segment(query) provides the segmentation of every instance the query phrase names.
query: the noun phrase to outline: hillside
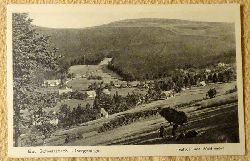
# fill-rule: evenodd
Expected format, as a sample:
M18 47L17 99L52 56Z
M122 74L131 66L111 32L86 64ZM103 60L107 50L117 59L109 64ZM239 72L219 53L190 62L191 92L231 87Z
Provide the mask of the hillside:
M223 142L234 143L239 142L237 110L237 94L233 93L225 94L226 92L234 87L236 82L230 82L232 83L220 84L213 84L203 87L194 87L179 94L174 97L164 100L160 100L145 104L140 105L135 108L122 112L111 115L107 118L99 119L83 123L83 124L66 129L58 129L46 142L46 146L56 146L65 145L65 141L67 134L71 138L70 142L66 144L68 146L80 146L115 145L138 145L161 144L182 144L215 143L225 143ZM147 111L153 110L159 107L169 107L169 106L186 113L188 117L188 123L178 128L177 133L178 135L186 132L190 130L194 130L198 132L198 136L195 137L185 138L178 140L171 136L172 126L162 117L158 113L154 115L144 116L137 120L131 121L127 124L123 124L119 122L114 121L121 117L128 115L130 116ZM218 90L218 96L211 99L203 99L208 89L215 88ZM115 127L102 132L97 132L104 124L113 122L109 127ZM161 126L164 126L166 131L166 138L159 138L159 130ZM133 117L128 117L132 120L133 120ZM82 137L76 137L77 135ZM193 103L189 102L196 101Z
M114 22L99 26L82 29L57 29L36 27L38 31L51 36L51 41L59 49L58 53L62 55L62 64L67 65L83 64L83 56L85 53L85 64L97 64L105 57L113 57L112 68L121 73L131 76L135 79L156 78L168 73L169 71L178 67L192 66L197 67L210 65L218 62L235 63L235 47L234 24L230 23L199 22L169 19L133 19Z

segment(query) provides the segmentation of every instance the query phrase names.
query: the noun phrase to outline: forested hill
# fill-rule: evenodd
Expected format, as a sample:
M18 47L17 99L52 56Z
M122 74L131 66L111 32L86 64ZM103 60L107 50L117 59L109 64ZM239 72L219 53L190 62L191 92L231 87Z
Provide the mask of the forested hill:
M83 54L86 54L86 63L91 64L98 63L104 56L114 56L113 67L125 73L132 74L137 74L136 78L143 78L146 72L149 75L158 75L178 67L187 66L193 66L195 67L204 66L220 62L230 63L235 62L235 42L234 23L200 22L170 19L128 19L90 28L78 29L57 29L37 27L38 31L51 36L52 41L59 49L58 53L64 56L62 59L63 64L83 64Z

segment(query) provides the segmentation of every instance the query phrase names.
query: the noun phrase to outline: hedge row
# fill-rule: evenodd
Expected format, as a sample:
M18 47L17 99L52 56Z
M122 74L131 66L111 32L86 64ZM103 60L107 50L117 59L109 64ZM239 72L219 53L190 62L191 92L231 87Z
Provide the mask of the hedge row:
M103 126L100 127L98 131L99 133L102 132L108 131L118 127L121 126L127 125L141 119L143 119L150 116L156 115L158 112L155 108L154 110L150 110L144 111L133 113L127 113L121 116L114 119L107 123L104 123Z

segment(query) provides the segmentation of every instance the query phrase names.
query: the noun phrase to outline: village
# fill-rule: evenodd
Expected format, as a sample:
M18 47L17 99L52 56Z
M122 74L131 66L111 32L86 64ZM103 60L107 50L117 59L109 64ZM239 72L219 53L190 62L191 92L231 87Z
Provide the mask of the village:
M230 65L222 63L218 63L217 66L212 69L207 68L204 70L205 74L203 79L197 77L194 84L190 80L185 86L184 84L180 87L169 82L164 84L160 79L158 82L152 80L140 81L132 81L130 82L124 81L117 75L111 71L107 72L107 66L111 59L112 58L106 58L98 65L80 65L72 66L69 70L69 77L64 80L59 79L49 80L45 79L40 88L44 91L58 95L60 98L55 100L56 104L54 108L48 107L43 109L46 114L46 120L42 119L35 115L33 116L33 126L44 126L44 122L48 122L52 126L45 131L50 135L46 136L42 136L41 140L36 143L38 145L45 144L50 137L54 135L53 133L63 128L68 129L78 127L93 121L103 120L105 122L117 115L137 108L149 104L156 103L162 101L176 99L175 97L179 98L182 92L188 92L194 88L200 88L212 85L220 81L231 82L225 78L219 80L219 74L218 70L224 71L228 71L232 69ZM207 99L206 92L204 95L192 101ZM177 71L187 75L189 71L181 69ZM69 135L67 135L65 143L68 143L70 139ZM142 117L146 117L149 114L142 114ZM155 115L155 112L148 112L152 115ZM213 77L216 77L216 81L213 82ZM24 145L29 143L23 141ZM185 83L185 78L182 82ZM213 73L216 71L216 75ZM77 139L79 136L75 136Z
M66 104L72 99L68 96L75 92L80 93L81 96L78 98L72 98L78 100L84 100L82 104L86 106L86 101L92 105L96 96L96 89L102 89L102 93L109 95L113 95L117 92L123 96L129 93L133 93L134 92L141 96L135 105L139 105L145 102L145 96L148 89L153 88L154 81L130 81L132 82L123 81L116 74L117 78L111 76L115 73L103 73L102 68L108 65L112 58L106 58L98 65L79 65L75 67L79 69L73 69L74 67L71 67L70 72L70 77L65 80L58 79L52 80L44 80L42 87L47 88L54 89L59 95L62 100L60 100ZM172 97L176 94L175 90L171 89L166 91L161 91L159 99L166 99ZM100 115L106 118L108 117L108 112L103 108L100 109ZM222 63L218 63L217 67L225 69L225 67L230 68L227 64ZM199 81L198 79L197 86L206 86L206 80ZM208 79L208 75L211 73L211 69L206 69L206 79ZM183 91L188 89L191 87L183 87L179 90ZM188 71L181 70L185 75ZM84 84L80 83L76 84L77 81L82 81ZM57 111L52 111L55 113ZM81 86L77 85L81 84ZM58 123L58 119L56 122Z

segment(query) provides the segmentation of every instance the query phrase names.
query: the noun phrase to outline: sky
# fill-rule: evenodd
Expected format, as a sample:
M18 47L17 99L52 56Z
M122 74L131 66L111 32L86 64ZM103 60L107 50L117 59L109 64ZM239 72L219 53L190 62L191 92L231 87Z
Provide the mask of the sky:
M239 17L237 10L239 6L237 5L13 5L7 9L9 9L13 12L28 12L31 19L33 19L33 24L38 26L54 28L83 28L96 26L109 23L115 21L127 19L148 18L157 18L178 19L199 21L222 22L233 22Z

